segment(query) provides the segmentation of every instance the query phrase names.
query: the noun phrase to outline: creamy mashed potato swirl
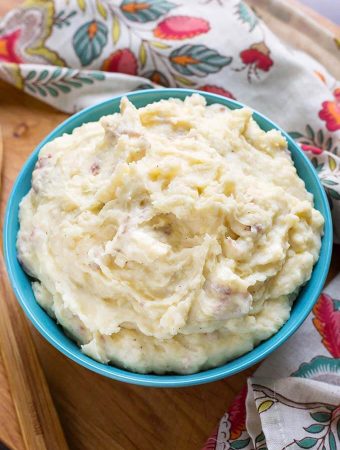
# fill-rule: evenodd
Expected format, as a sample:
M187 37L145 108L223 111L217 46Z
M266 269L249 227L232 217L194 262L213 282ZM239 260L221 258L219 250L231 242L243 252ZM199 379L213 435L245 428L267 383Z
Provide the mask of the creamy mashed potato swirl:
M32 178L32 189L20 204L20 228L17 245L19 258L27 272L34 278L33 287L37 301L80 345L83 352L101 362L114 364L138 372L168 372L189 373L215 366L250 350L258 343L275 333L288 319L292 303L302 285L308 280L319 253L324 218L313 207L313 199L298 176L287 149L286 140L276 131L263 132L254 121L248 109L230 110L218 104L206 106L204 98L196 94L183 101L172 99L151 104L138 110L125 98L121 101L121 112L102 118L99 122L89 123L46 144L40 153Z

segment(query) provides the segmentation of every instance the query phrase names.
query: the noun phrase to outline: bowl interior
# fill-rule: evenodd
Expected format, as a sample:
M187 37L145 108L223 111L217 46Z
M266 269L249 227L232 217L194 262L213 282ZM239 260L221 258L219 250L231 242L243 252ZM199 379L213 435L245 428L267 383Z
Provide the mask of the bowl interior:
M23 309L34 325L47 340L58 349L73 360L89 369L113 379L146 386L185 386L213 381L236 373L256 363L282 344L301 324L312 308L323 286L330 263L332 244L332 223L327 198L316 173L310 162L290 137L272 122L255 111L253 117L263 130L279 129L288 141L290 151L299 176L304 180L307 190L314 195L315 206L322 214L325 219L325 225L320 256L311 278L301 291L293 306L289 320L275 335L260 344L250 352L219 367L189 375L142 375L99 363L81 353L77 345L64 334L60 326L46 314L36 301L32 290L30 280L19 264L16 255L16 238L19 226L18 219L18 210L20 201L27 193L31 186L31 177L40 149L49 141L65 133L71 133L73 129L87 122L96 121L102 116L118 111L121 97L116 97L97 105L86 109L69 118L45 138L28 159L15 182L7 207L4 226L4 252L8 273L15 293ZM137 108L149 103L174 97L182 99L196 91L180 89L162 89L133 92L127 95ZM241 108L242 104L221 96L199 92L205 97L208 104L220 103L232 109Z

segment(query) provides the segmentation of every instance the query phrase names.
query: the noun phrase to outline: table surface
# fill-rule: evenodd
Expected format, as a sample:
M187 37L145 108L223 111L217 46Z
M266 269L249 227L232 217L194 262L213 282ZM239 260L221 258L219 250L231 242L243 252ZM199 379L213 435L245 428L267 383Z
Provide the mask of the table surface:
M91 372L71 361L46 342L32 326L32 331L41 363L45 372L66 436L72 449L95 449L100 441L100 449L123 449L138 448L159 449L160 444L162 449L197 449L202 445L235 395L239 391L252 370L245 371L235 376L208 385L178 389L167 389L145 388L128 385L110 380ZM3 129L4 142L3 190L1 194L1 211L2 217L7 198L13 182L24 161L32 150L43 137L67 116L1 82L0 83L0 122Z
M104 378L83 368L69 360L50 345L32 328L32 333L65 434L71 449L138 449L169 449L188 450L200 448L254 368L218 382L190 388L168 389L145 388L128 385ZM4 147L3 188L1 194L1 219L11 186L24 161L40 140L67 116L0 81L0 123L3 129ZM15 449L23 449L22 440L10 396L6 386L5 377L0 359L0 436ZM330 278L340 270L340 251L334 252ZM0 17L9 7L8 2L0 0ZM12 0L11 5L21 2Z

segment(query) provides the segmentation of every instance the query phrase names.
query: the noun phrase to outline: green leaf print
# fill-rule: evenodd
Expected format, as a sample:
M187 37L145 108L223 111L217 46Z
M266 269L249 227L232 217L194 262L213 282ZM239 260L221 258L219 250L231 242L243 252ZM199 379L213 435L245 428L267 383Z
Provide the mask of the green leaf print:
M329 188L327 188L327 191L332 198L336 200L340 200L340 193L333 189Z
M51 76L51 80L57 78L61 75L62 71L62 69L60 68L58 68L54 70Z
M319 129L317 133L317 141L320 146L321 148L322 146L324 141L324 137L322 129Z
M324 377L329 377L330 375L337 378L340 374L340 369L339 364L336 359L324 356L316 356L309 362L302 363L298 369L298 370L292 373L291 376L296 377L303 378L318 379L323 380ZM319 422L321 421L317 418L312 417Z
M322 183L328 185L332 186L333 185L337 185L338 183L332 180L324 179L322 179Z
M125 0L121 3L120 8L126 18L131 21L135 22L144 23L157 20L168 12L172 9L176 7L176 5L166 0Z
M68 26L71 24L71 20L69 20L77 14L77 11L74 11L76 10L71 11L67 14L65 10L61 10L54 18L54 23L56 27L60 29L64 27L64 26Z
M303 429L306 431L310 433L318 433L322 431L325 427L325 425L317 424L313 424L308 427Z
M337 446L334 434L331 430L329 433L328 439L329 437L329 446L330 450L337 450Z
M107 42L108 30L106 24L101 21L93 20L82 25L76 32L73 37L73 47L83 67L92 63L93 60L99 57L103 49Z
M48 96L57 97L61 94L66 94L70 92L74 89L80 89L85 85L90 85L97 81L101 81L105 79L105 74L101 72L95 71L86 72L85 74L75 69L66 69L56 68L51 71L47 70L43 70L39 75L36 71L29 71L24 80L25 88L34 94L44 97Z
M324 165L324 163L320 163L319 165L318 160L316 157L313 157L311 160L311 162L313 165L315 169L318 173L323 169Z
M326 140L325 145L325 147L327 151L330 151L332 147L333 143L332 137L330 137Z
M175 70L184 75L195 75L201 77L211 73L215 73L221 70L225 66L231 63L233 57L226 57L218 53L218 52L203 45L194 45L186 44L172 51L169 56L170 62Z
M306 126L306 133L309 138L310 138L313 142L315 138L315 134L312 128L308 123Z
M301 448L305 449L309 449L313 447L314 447L318 440L318 439L310 437L306 437L298 441L295 441L297 445Z
M262 432L256 437L255 442L256 444L259 443L265 439L265 436L263 432Z
M334 155L338 155L338 148L335 144L334 140L331 136L327 136L327 132L322 129L314 130L308 123L305 127L305 134L298 131L292 131L288 133L291 137L297 141L300 145L302 144L308 146L316 147L316 149L303 149L306 151L312 151L313 154L317 150L319 155L322 151L322 150L333 153Z
M293 132L288 132L288 133L290 136L291 137L294 139L298 139L303 137L303 134L299 132L291 131Z
M37 72L34 70L33 70L29 72L26 78L26 81L28 81L34 78L35 77Z
M38 81L40 81L46 78L47 77L49 72L47 70L43 70L40 74L37 80Z
M58 92L57 90L50 86L46 86L47 89L49 94L53 97L57 97L58 96Z
M69 93L71 90L69 86L58 83L59 84L55 84L55 85L61 92L65 93Z
M251 9L251 8L246 5L243 1L240 1L236 6L236 14L242 23L250 25L249 26L249 30L250 32L254 30L258 23L258 19L257 17Z
M328 423L331 418L331 413L323 412L317 412L315 413L310 413L310 415L315 421L323 423Z
M91 72L88 76L96 80L101 81L105 80L105 74L103 72L97 71L91 71ZM91 78L82 78L83 80L87 80L87 81Z
M230 443L230 448L234 450L237 450L245 448L249 443L250 442L250 438L243 440L236 440Z
M42 87L38 85L37 84L36 88L40 95L44 97L48 96L47 95L47 94L46 90Z

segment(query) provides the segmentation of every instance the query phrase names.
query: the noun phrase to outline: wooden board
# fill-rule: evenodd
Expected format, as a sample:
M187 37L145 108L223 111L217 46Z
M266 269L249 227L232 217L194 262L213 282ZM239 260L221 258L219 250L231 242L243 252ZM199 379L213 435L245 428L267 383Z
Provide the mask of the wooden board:
M5 268L2 255L0 255L0 265L1 277L0 294L1 298L0 307L0 335L2 363L5 370L13 404L15 409L22 437L26 450L67 450L68 448L65 438L46 378L38 357L29 324L14 295L5 273Z
M88 450L126 450L133 449L192 450L200 448L232 400L254 368L224 380L201 386L177 389L157 389L132 386L106 379L85 369L70 361L46 342L31 326L31 330L46 377L69 444L71 449ZM5 204L13 182L24 161L40 140L67 116L51 108L4 83L0 82L0 123L3 129L4 139L4 158L3 189L1 193L1 219L2 221ZM23 449L23 441L0 358L0 439L15 449ZM333 258L332 268L330 278L340 270L340 252L338 248L337 259ZM8 2L0 0L0 15L17 1Z
M68 441L71 449L99 449L103 450L128 449L197 449L203 444L252 370L221 381L203 386L179 389L157 389L132 386L106 379L81 367L62 355L44 340L32 327L32 334ZM47 106L10 86L0 81L0 123L3 129L4 143L3 189L1 195L1 218L13 182L24 161L41 139L67 116ZM3 440L16 448L22 448L18 426L13 429L14 437L3 436ZM5 428L11 429L13 421L13 407L11 407L12 414ZM4 416L0 402L0 424ZM9 404L7 394L5 403Z

